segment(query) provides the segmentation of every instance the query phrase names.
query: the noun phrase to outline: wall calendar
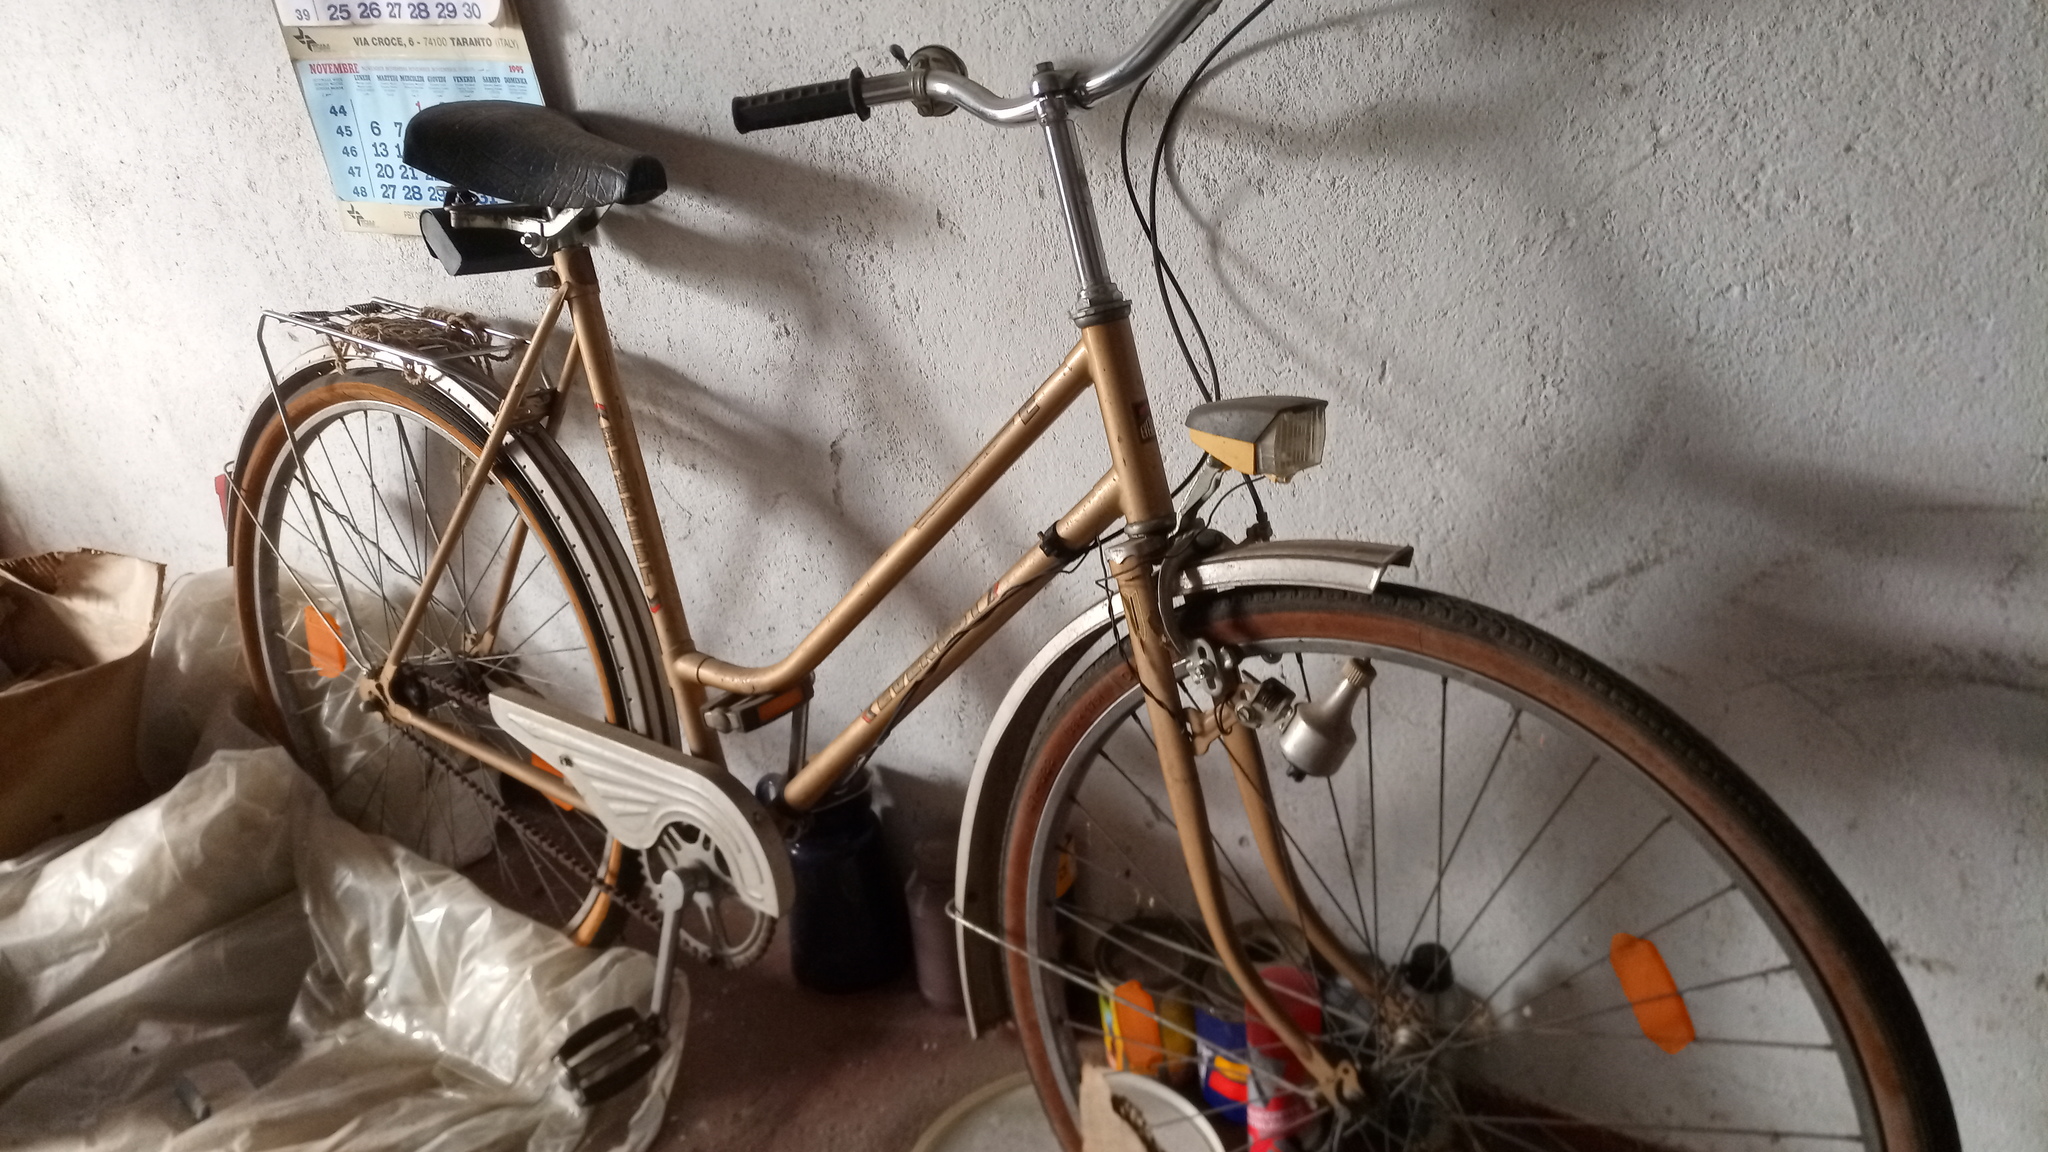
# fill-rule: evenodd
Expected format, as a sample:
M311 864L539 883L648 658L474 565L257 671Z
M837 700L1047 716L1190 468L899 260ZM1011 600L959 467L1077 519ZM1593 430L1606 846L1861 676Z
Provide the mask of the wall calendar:
M405 126L424 107L456 100L487 99L545 103L522 29L510 3L500 0L274 0L287 47L340 210L344 229L417 236L419 210L439 206L448 186L403 164L401 152Z

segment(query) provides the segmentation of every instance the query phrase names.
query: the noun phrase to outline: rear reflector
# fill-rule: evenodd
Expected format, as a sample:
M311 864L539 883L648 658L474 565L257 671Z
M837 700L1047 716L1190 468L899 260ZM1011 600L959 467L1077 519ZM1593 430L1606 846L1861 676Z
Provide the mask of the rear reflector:
M1696 1037L1693 1023L1675 981L1653 942L1619 932L1611 940L1610 960L1644 1035L1667 1053L1677 1053L1689 1045Z
M322 679L333 679L342 675L347 665L346 651L338 632L338 626L333 616L319 611L311 605L306 605L302 613L306 645L315 670Z

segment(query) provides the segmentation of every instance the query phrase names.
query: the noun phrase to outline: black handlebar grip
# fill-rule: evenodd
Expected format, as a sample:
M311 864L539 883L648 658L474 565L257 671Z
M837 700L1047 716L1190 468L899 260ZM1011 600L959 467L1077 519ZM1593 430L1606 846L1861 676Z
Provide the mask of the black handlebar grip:
M806 85L749 96L733 97L732 114L735 127L740 134L764 129L782 127L853 114L865 121L870 115L870 109L861 92L862 71L855 67L846 79Z

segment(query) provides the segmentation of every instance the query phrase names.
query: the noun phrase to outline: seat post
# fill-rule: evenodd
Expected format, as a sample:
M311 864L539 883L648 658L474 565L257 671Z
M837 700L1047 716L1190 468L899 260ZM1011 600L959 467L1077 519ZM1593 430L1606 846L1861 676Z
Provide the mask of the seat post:
M703 716L704 688L678 675L677 659L695 650L675 582L674 573L645 466L630 405L618 381L614 350L599 300L599 287L589 249L580 243L565 246L554 254L554 266L562 287L614 479L643 592L654 623L664 674L672 694L688 752L723 767L722 747Z

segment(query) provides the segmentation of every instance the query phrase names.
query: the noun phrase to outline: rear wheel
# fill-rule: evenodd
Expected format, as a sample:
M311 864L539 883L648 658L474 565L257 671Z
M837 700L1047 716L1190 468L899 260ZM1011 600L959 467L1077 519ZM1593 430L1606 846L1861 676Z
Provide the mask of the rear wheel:
M1307 897L1364 968L1387 974L1393 991L1369 998L1308 953L1266 876L1220 744L1198 759L1230 914L1314 989L1325 1052L1359 1065L1372 1102L1346 1119L1323 1113L1295 1136L1302 1147L1401 1149L1873 1149L1945 1152L1958 1146L1949 1101L1916 1009L1880 941L1840 884L1777 807L1699 734L1615 673L1525 624L1453 598L1386 585L1373 595L1295 589L1228 592L1190 602L1181 612L1186 632L1304 701L1325 698L1355 658L1376 673L1351 709L1359 743L1332 776L1289 778L1274 726L1260 733L1287 846ZM1143 1053L1149 1014L1158 1066L1197 1093L1173 1039L1191 1017L1222 1074L1198 1100L1243 1147L1246 1131L1229 1123L1234 1074L1247 1060L1241 996L1214 955L1192 898L1134 669L1114 650L1080 675L1043 723L1014 803L1004 851L1004 925L1012 1005L1043 1103L1068 1149L1079 1149L1074 1100L1083 1064L1107 1062L1106 1027ZM1154 981L1152 1014L1097 998L1136 972ZM1193 707L1212 703L1192 681L1182 688Z
M258 413L237 468L238 509L233 544L244 652L261 704L302 765L322 780L341 815L438 860L462 867L494 896L591 944L607 943L624 925L620 902L639 882L638 860L582 811L566 810L450 747L393 724L357 701L356 681L380 668L485 437L484 412L385 369L304 378L286 391L292 438L270 404ZM668 741L672 724L646 620L615 539L579 477L546 436L514 433L456 545L393 690L416 711L523 758L527 754L493 722L486 703L492 688L516 686L655 739Z

